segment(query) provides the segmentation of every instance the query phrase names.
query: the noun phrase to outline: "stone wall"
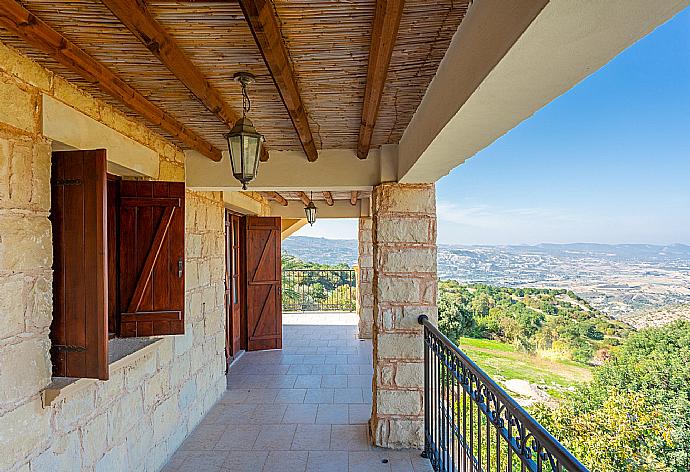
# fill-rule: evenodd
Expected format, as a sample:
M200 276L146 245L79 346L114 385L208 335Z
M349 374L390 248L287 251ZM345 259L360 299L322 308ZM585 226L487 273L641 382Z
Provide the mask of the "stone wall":
M157 471L225 390L223 301L224 225L222 194L187 192L186 213L186 335L166 337L116 365L108 381L81 379L62 392L48 407L43 405L41 392L51 381L49 329L52 317L52 240L50 220L50 142L40 134L40 95L45 92L159 153L161 180L184 180L183 152L141 124L91 96L0 43L0 470L19 471Z
M373 280L373 270L372 221L371 217L360 217L359 221L358 240L358 247L357 290L356 294L357 300L357 312L359 320L359 337L363 339L371 339L373 327L373 307L374 301L372 284Z
M375 445L392 448L423 447L423 331L417 321L418 315L425 314L435 323L437 318L436 301L437 282L436 265L436 218L434 185L386 184L375 187L373 196L374 316L373 340L374 352L374 395L372 417L370 426Z

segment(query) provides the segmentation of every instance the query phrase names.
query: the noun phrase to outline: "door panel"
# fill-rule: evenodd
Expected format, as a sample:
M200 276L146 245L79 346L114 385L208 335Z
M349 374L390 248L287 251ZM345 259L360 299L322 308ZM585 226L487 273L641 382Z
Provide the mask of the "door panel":
M278 349L282 347L282 316L281 293L281 242L280 235L281 225L279 217L246 217L246 251L247 281L246 285L247 315L247 350Z

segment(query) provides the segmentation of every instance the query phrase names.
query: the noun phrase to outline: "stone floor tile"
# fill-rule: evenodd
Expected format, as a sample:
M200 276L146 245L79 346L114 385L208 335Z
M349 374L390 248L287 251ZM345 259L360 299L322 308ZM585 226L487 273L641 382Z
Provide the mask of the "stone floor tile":
M324 388L347 388L348 384L347 380L348 376L346 375L322 375L322 381L321 386Z
M358 374L360 373L359 368L361 366L349 364L342 364L336 366L336 374L342 375L353 374Z
M254 444L254 450L264 451L277 450L290 450L293 440L296 428L296 425L292 424L269 424L263 426Z
M348 472L348 453L345 451L310 451L309 453L307 467L307 472Z
M321 384L322 376L317 374L311 374L309 375L298 375L296 380L294 384L294 388L320 388Z
M330 450L330 445L331 425L299 424L296 429L291 448L293 450Z
M334 396L334 389L330 388L317 388L315 389L308 389L305 396L304 403L317 403L332 404Z
M361 424L359 425L333 425L331 432L331 450L362 451L367 451L371 448L369 443L367 429L366 425Z
M198 451L191 453L178 469L181 472L197 472L201 470L215 472L221 470L220 468L227 456L228 452L226 451Z
M192 432L182 444L180 447L181 450L196 451L202 451L213 450L215 445L227 427L225 424L199 424Z
M332 364L324 364L322 365L314 365L313 364L311 373L314 374L322 374L320 375L326 374L331 375L336 373L336 365Z
M263 467L263 472L276 472L280 471L299 472L304 472L306 469L308 457L308 451L275 451L270 451L270 452L266 461ZM258 468L253 470L259 470Z
M372 411L372 407L370 403L362 403L358 404L349 404L348 409L349 417L348 415L349 424L368 424Z
M268 451L230 451L224 462L222 463L221 468L224 472L252 472L261 471L263 468L269 453ZM194 472L203 472L201 469Z
M226 451L235 450L251 450L261 430L261 425L255 424L246 424L242 425L232 426L227 428L220 437L214 447L215 450L222 450Z
M278 392L278 389L274 388L252 388L247 390L246 402L255 404L260 403L272 403L274 402Z
M284 415L287 408L287 404L257 404L254 410L247 421L251 424L261 425L268 424L276 424L280 422Z
M364 402L361 388L344 388L340 389L334 389L334 403L338 404L343 403L349 404L352 403L362 403Z
M287 373L300 376L301 375L307 375L312 373L312 369L313 367L312 365L294 364L290 365Z
M372 376L365 374L357 374L355 375L347 375L347 379L348 387L353 388L357 387L362 388L372 388Z
M317 404L297 404L293 405L289 405L282 419L282 423L306 424L315 423L317 411Z
M302 388L294 388L290 389L280 389L273 403L299 404L303 403L306 393L306 389Z
M330 424L334 425L338 424L347 425L349 420L348 405L346 404L319 404L318 407L316 421L317 424Z
M324 361L325 364L335 364L337 365L342 364L347 364L347 355L329 354L327 354Z
M387 457L372 451L356 451L348 453L349 469L350 472L391 472L391 466ZM411 468L409 472L413 472Z
M221 404L234 404L247 402L246 401L249 394L249 389L228 389L221 398L220 401Z

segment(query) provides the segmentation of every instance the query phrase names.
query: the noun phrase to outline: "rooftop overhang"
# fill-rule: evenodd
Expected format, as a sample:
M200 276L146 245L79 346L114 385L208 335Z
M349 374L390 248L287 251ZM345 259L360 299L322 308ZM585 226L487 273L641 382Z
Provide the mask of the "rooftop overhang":
M565 0L483 0L473 4L454 37L423 99L399 142L397 181L411 183L434 182L468 159L603 66L618 54L690 4L689 0L662 0L651 3L645 0L615 0L580 2Z

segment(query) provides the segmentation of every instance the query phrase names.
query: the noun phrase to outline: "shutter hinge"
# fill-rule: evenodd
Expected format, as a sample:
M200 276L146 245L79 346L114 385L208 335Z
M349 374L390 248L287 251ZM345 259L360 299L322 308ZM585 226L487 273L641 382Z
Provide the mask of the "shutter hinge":
M84 352L87 350L85 347L74 345L52 345L51 349L53 349L59 352Z
M56 185L73 186L81 185L82 183L81 179L56 179L55 183Z

